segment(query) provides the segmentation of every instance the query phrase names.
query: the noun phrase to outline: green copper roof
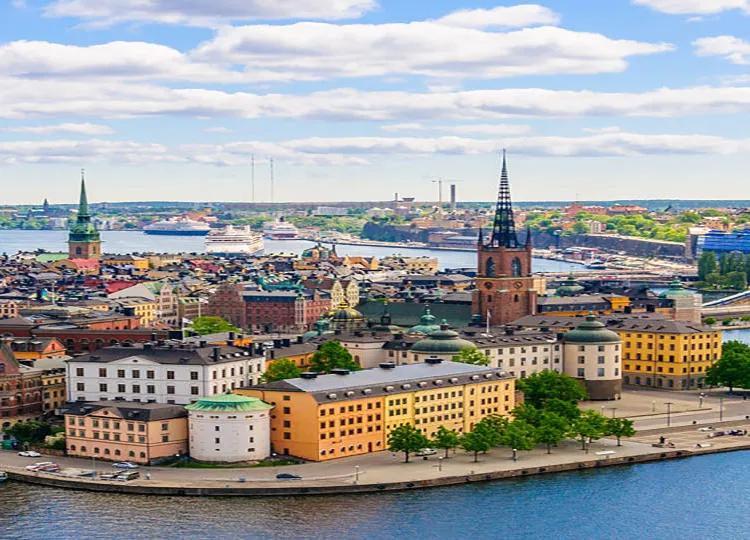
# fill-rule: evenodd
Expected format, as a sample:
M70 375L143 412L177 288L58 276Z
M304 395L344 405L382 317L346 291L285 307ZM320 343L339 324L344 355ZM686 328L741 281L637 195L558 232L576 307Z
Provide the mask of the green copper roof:
M564 342L569 343L609 343L620 342L621 340L618 334L606 328L604 324L596 319L593 315L586 316L586 320L575 329L566 333L563 338Z
M685 289L681 281L677 279L670 282L668 290L667 290L660 294L660 298L674 298L680 296L693 296L694 294L692 291Z
M465 349L471 349L476 348L476 345L470 341L460 338L458 333L448 329L444 326L440 330L433 332L426 338L414 344L410 351L420 353L458 353Z
M71 223L69 241L74 242L96 242L100 241L100 234L92 222L88 204L85 183L82 177L81 184L81 189L78 213L76 219Z
M437 322L437 318L431 312L430 308L426 307L423 314L420 318L420 323L408 329L408 333L413 334L418 334L429 335L440 330L440 326Z
M190 411L236 412L258 412L271 409L273 406L264 402L260 399L234 394L224 394L202 398L184 408Z

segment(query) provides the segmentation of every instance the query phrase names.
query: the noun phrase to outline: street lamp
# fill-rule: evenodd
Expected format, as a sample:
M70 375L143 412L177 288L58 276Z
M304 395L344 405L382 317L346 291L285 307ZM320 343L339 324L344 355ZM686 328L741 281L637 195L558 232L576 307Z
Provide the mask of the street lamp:
M616 413L617 407L610 407L609 408L612 412L612 416L610 417L614 419L616 417Z
M667 407L667 427L671 427L671 407L673 404L673 402L666 402L665 404Z
M355 465L355 484L358 484L359 477L360 467L359 465Z
M654 400L652 400L652 413L655 413L656 411L656 401Z
M703 402L705 397L705 393L701 392L699 395L699 408L702 408L703 406Z
M720 416L719 420L722 421L723 419L723 404L724 398L722 397L719 398L720 404Z
M517 461L517 454L518 450L515 448L513 448L512 451L513 455L512 459L514 460L512 461Z

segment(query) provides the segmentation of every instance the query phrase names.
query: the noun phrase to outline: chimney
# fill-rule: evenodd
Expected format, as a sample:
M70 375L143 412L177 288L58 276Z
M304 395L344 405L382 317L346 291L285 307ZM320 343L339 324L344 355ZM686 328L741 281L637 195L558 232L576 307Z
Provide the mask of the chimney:
M232 341L232 342L236 339L236 335L235 332L229 332L228 335L228 340Z
M213 355L212 355L214 363L220 359L220 355L221 349L218 347L214 347L213 350Z
M350 370L342 368L335 368L330 371L331 374L342 376L348 375L350 372Z
M455 212L456 208L457 201L456 192L456 184L451 184L450 187L450 205L451 211Z
M382 369L388 370L389 369L394 369L396 366L396 364L392 362L383 362L385 363L380 363L379 366Z
M289 347L291 344L291 340L288 338L284 338L283 340L282 338L282 343L283 347Z
M207 347L208 343L206 340L201 340L199 341L199 345L202 349L203 348Z
M441 364L443 360L439 358L434 357L430 357L425 360L425 363L430 365L434 365Z
M304 372L299 376L303 379L313 379L317 378L318 374L319 373L313 372Z

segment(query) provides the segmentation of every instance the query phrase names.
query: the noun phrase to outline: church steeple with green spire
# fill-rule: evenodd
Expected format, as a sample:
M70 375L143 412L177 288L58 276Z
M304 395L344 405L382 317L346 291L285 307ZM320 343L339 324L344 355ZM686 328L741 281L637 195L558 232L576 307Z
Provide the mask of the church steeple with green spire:
M69 238L68 242L69 246L69 258L74 259L99 259L101 255L101 240L99 232L93 223L88 203L84 173L82 168L81 175L81 185L78 212L75 221L71 224Z

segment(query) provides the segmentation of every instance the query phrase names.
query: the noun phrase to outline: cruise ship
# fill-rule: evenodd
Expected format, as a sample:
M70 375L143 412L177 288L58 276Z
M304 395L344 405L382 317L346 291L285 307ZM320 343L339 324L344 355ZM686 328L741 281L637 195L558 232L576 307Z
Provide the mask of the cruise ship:
M267 238L275 240L288 240L297 239L299 235L299 231L292 223L285 222L282 217L279 221L266 223L263 229L263 235Z
M206 236L210 231L210 227L207 223L196 221L182 216L182 218L174 218L157 222L145 227L144 232L151 235L164 235L187 236Z
M207 235L205 240L206 252L210 254L239 255L254 255L260 253L264 249L263 236L258 232L253 231L249 226L241 227L234 227L230 225L225 228L220 230L213 230Z

